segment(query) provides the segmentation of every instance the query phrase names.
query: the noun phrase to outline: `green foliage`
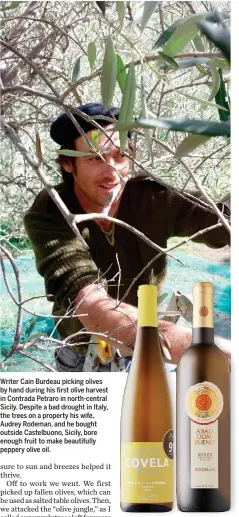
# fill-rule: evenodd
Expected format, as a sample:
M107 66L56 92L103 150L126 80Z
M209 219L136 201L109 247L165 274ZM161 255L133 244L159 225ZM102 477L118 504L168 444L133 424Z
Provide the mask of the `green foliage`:
M116 77L117 81L122 93L123 93L125 88L127 77L125 66L121 57L118 53L116 53L117 71L117 75Z
M188 179L187 171L161 147L160 143L166 142L173 154L184 141L184 146L192 145L191 135L219 137L208 139L207 145L202 145L187 159L191 168L197 165L200 156L205 160L196 175L201 183L207 177L205 184L212 196L223 197L224 189L228 190L230 159L222 147L228 143L230 131L229 119L230 115L230 64L224 55L219 57L220 44L216 47L215 35L229 34L227 12L206 11L202 2L194 2L194 7L197 12L192 15L187 2L166 2L159 14L156 2L77 2L47 2L43 18L41 3L32 1L31 22L23 18L15 20L12 16L14 5L18 15L22 16L29 3L25 2L4 2L2 8L2 40L11 44L10 35L16 32L14 47L22 52L23 59L3 48L3 83L5 88L11 87L17 89L3 95L4 113L3 117L13 125L17 134L36 162L36 127L41 137L42 163L46 176L51 184L59 183L61 176L55 164L55 144L49 139L49 128L52 121L65 107L103 100L105 106L112 104L120 107L122 121L126 124L125 134L120 136L122 149L129 123L134 125L134 115L141 121L150 121L150 126L143 125L141 132L132 139L137 142L135 169L136 175L141 164L148 173L152 172L171 184L182 188ZM30 166L8 139L4 137L2 149L3 174L1 178L2 213L14 236L24 235L22 216L42 187L42 183ZM214 29L211 42L196 22L200 18ZM129 79L129 63L132 59L135 64L131 91L128 84L128 100L126 103L126 84ZM31 63L40 69L48 82L48 87L42 77L24 61L24 56L31 56ZM49 84L59 93L59 102L49 101L44 95L52 94ZM157 38L158 59L152 53L152 45ZM60 150L63 156L80 156L73 151ZM226 126L215 126L215 108L219 114L218 124L226 122ZM99 133L95 132L92 153L97 146ZM230 2L224 2L223 7L224 11L230 10ZM212 9L222 8L221 2L214 2ZM31 93L28 88L43 93L43 97ZM176 58L175 53L185 52L185 57ZM161 20L165 29L162 35ZM194 188L191 180L188 188ZM158 141L152 140L152 133Z
M197 22L203 19L203 15L196 15L198 16L193 16L187 19L180 24L173 33L167 42L163 50L164 54L168 55L168 56L172 57L181 52L190 41L193 40L199 31L199 28ZM161 62L159 59L159 64Z
M230 110L229 105L227 101L227 96L225 84L223 77L222 71L220 70L219 69L220 79L220 87L216 95L215 99L217 103L217 105L220 105L220 108L218 110L219 116L221 121L226 121L231 118L230 117Z
M116 57L113 42L111 36L108 36L104 57L101 78L101 93L103 102L105 109L109 108L112 102L113 97L116 84L117 67L116 62Z
M94 149L97 149L99 141L99 132L97 129L96 131L92 131L91 135L92 139L92 141Z
M220 122L203 120L191 119L177 120L173 120L161 118L156 120L149 120L137 119L132 123L120 123L116 124L115 128L120 131L124 131L129 130L135 128L146 128L151 129L157 127L164 129L168 131L176 131L195 134L206 135L211 137L222 136L230 136L230 126L229 122Z
M179 69L181 69L190 68L195 66L199 68L201 64L202 65L214 65L222 69L229 70L230 68L228 63L226 60L217 58L199 57L185 57L181 58L176 58L174 59L175 63L177 63ZM165 63L157 66L158 70L162 70L167 71L174 69L169 60L168 60L167 64ZM203 68L203 72L204 76L209 74L209 72L206 72ZM202 71L202 68L199 69Z
M122 28L124 21L126 10L126 5L125 1L120 0L116 2L116 6L119 19L120 25L120 29Z
M14 9L19 6L22 2L23 1L13 1L9 4L11 5L6 6L4 5L8 2L4 2L4 3L2 2L0 3L3 3L3 9L4 11L12 9Z
M141 25L141 35L144 30L151 16L156 8L158 4L158 2L156 1L145 1L144 4L144 8Z
M208 99L209 102L213 100L217 94L220 87L220 76L218 71L215 65L211 63L211 64L208 65L210 69L212 77L212 81L213 81L212 87L210 95Z
M143 120L148 118L148 109L145 94L143 79L143 72L141 75L141 110ZM154 161L153 154L152 144L150 132L148 129L144 129L144 132L147 146L149 155L152 165L154 165Z
M135 71L134 63L132 61L130 64L125 87L123 94L122 102L118 119L119 124L131 123L133 118L133 114L135 101L136 88ZM120 151L123 152L125 147L125 144L127 136L127 131L122 131L120 134Z
M90 66L92 72L93 70L96 58L96 46L94 42L90 42L88 46L87 52L88 56L88 59Z
M55 151L60 155L71 157L83 157L87 156L92 155L92 153L84 152L73 150L64 149L60 149L60 150Z
M159 52L160 57L167 63L169 64L171 69L177 70L179 67L179 66L176 60L169 56L163 52Z
M230 31L226 25L216 25L216 26L211 23L207 21L200 21L198 25L203 33L206 35L209 40L213 42L216 47L220 49L230 64L230 54L231 56L230 47L231 43L230 40Z
M179 26L183 24L185 28L187 29L185 22L189 21L191 26L190 20L198 19L198 14L180 18L174 21L172 25L169 26L158 39L152 48L156 49L166 44ZM209 10L205 12L200 12L200 16L206 20L212 23L218 23L218 13L215 11L210 12ZM229 17L229 13L221 12L220 14L222 19L225 19ZM199 41L196 35L193 39L199 46Z
M177 148L175 153L175 157L178 158L183 158L181 157L186 156L189 154L197 148L205 143L205 142L211 138L210 136L194 134L191 134L184 139Z
M181 91L178 91L178 94L184 96L184 97L197 102L205 106L209 106L208 107L220 109L224 111L229 111L227 110L229 109L224 106L201 99L197 98L196 96L187 94Z
M82 57L78 57L74 64L73 70L72 73L71 82L74 83L79 79L80 75L81 58Z

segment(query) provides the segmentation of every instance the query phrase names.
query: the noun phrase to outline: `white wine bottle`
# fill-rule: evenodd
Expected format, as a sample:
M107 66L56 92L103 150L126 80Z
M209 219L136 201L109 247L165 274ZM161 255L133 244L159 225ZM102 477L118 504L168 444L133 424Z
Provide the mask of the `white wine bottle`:
M179 510L187 512L218 512L230 510L230 367L227 357L214 343L213 308L213 287L211 283L194 283L193 292L193 329L192 344L182 355L177 366L177 410L176 414L177 438L177 502Z
M173 439L171 399L158 333L157 304L157 287L152 285L141 285L138 291L138 325L135 345L131 367L129 372L123 399L121 418L121 510L131 512L164 512L172 510L173 500Z

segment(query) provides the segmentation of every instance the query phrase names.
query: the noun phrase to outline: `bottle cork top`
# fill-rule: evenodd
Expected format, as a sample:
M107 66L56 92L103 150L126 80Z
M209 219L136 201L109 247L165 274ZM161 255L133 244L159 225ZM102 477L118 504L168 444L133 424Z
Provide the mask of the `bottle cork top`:
M194 283L193 288L193 292L196 291L204 292L209 294L211 293L212 295L214 291L213 286L213 284L208 282L196 282L198 283Z

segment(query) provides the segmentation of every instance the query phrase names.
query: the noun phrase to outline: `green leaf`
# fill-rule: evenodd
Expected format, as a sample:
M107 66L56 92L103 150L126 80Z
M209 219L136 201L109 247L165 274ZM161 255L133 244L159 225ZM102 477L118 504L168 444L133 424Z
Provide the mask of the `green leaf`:
M182 17L175 21L172 25L168 27L158 39L155 44L154 43L153 49L159 48L161 46L165 45L172 35L181 24L188 20L192 18L196 18L194 17L199 15L197 14L186 17ZM210 21L213 23L218 23L218 13L215 11L210 12L206 11L205 12L201 12L200 15L202 15L204 19ZM230 18L230 14L224 12L220 12L222 19Z
M126 10L126 2L121 0L116 2L116 7L120 24L120 29L122 28L124 21Z
M169 39L175 31L179 25L189 18L184 18L182 17L177 20L170 26L164 31L155 43L153 47L153 49L156 49L166 44Z
M205 48L201 38L199 35L196 35L194 39L193 38L193 42L197 51L200 52L205 52Z
M138 127L151 129L156 127L170 131L178 131L187 133L207 135L208 136L230 136L230 122L222 122L193 119L173 120L169 119L161 118L156 120L154 119L142 120L144 119L136 119L134 122L121 124L117 123L114 130L121 131L128 131L134 128L138 128Z
M31 340L29 341L35 340L41 337L41 338L44 337L48 337L48 334L43 332L39 332L32 334L28 339L27 341Z
M121 91L123 94L127 78L127 74L126 71L125 66L121 57L117 52L116 55L117 71L117 75L116 77Z
M142 118L148 119L148 111L145 94L143 79L143 73L141 76L141 104ZM150 135L150 133L148 129L144 129L144 132L147 146L149 155L152 165L154 165L153 153L152 146L152 141Z
M92 131L91 135L92 141L93 146L95 150L97 150L99 142L99 131L97 130L93 131Z
M199 103L209 107L222 109L224 111L228 111L226 108L213 102L206 101L206 100L198 98L192 95L187 94L178 90L177 89L177 93L184 96L184 97L194 101L199 102Z
M191 40L195 38L196 35L199 31L198 23L197 22L203 19L203 15L196 15L198 16L193 16L188 19L179 25L166 44L163 50L165 54L171 57L175 56L177 53L181 52L184 48Z
M230 31L227 26L217 25L215 26L211 23L207 21L200 21L198 24L201 30L211 42L213 42L216 47L220 49L230 64L230 59L231 53L230 49L231 45Z
M179 67L179 66L176 60L162 52L159 52L159 54L163 60L164 61L170 65L171 65L170 68L174 69L178 69Z
M225 69L229 69L229 66L226 60L216 58L210 59L212 58L202 57L186 57L184 58L175 58L174 60L177 64L179 69L183 69L188 68L195 66L198 68L201 73L203 69L204 76L205 75L210 75L210 72L206 73L208 72L202 68L201 65L208 64L208 65L212 64L215 65L220 68ZM173 68L169 62L166 64L161 64L157 65L158 70L165 70L165 71L169 70ZM161 63L161 60L160 62L158 61L157 63Z
M121 106L119 114L118 120L120 124L126 124L131 123L132 125L133 119L133 113L135 100L136 90L135 69L134 64L135 63L131 62L129 68L125 87ZM127 136L127 131L122 131L120 134L120 149L121 153L123 153Z
M142 18L141 29L141 34L142 34L151 16L156 8L158 4L158 2L156 1L145 1L144 4L144 9Z
M175 158L180 158L189 154L193 151L198 147L202 145L208 140L211 138L210 136L194 134L191 134L184 139L177 148L175 154Z
M12 1L10 5L6 7L4 6L5 2L4 1L3 7L4 12L6 10L13 9L17 7L21 4L22 4L22 1Z
M71 80L72 83L76 83L80 76L80 69L81 61L81 57L78 57L75 62L73 68Z
M70 157L80 157L89 156L95 153L86 152L76 151L77 150L60 149L61 150L56 150L56 151L58 154Z
M105 52L103 63L101 78L101 93L104 106L105 109L108 109L111 105L115 89L116 83L117 68L116 63L116 57L115 53L112 39L110 34L107 39L106 47Z
M212 64L221 69L230 70L230 66L227 60L223 59L216 58L212 58L211 60L210 58L209 64Z
M230 109L229 105L227 101L227 94L222 72L223 71L219 70L220 80L220 87L217 94L216 95L215 99L217 103L217 105L220 105L220 108L218 110L219 116L221 121L225 121L229 119L230 117ZM225 114L225 110L227 111Z
M208 99L209 103L212 99L214 99L220 87L220 76L217 69L215 65L211 63L209 66L211 72L213 84L212 86L211 93Z
M90 42L88 46L88 51L87 49L88 56L88 60L90 65L91 71L93 70L96 58L96 46L94 42Z

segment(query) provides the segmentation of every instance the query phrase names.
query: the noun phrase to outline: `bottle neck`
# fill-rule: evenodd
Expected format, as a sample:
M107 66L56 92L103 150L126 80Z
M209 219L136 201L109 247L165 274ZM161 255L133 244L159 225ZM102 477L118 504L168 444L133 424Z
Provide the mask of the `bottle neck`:
M145 327L151 327L158 328L157 303L157 290L155 286L151 285L150 286L140 286L138 294L138 328Z
M202 344L206 344L210 345L214 344L214 328L202 327L198 327L200 328L193 328L192 337L192 344L195 345Z
M207 290L203 291L199 290L195 290L193 300L193 323L192 344L214 344L214 335L213 312L213 292Z

